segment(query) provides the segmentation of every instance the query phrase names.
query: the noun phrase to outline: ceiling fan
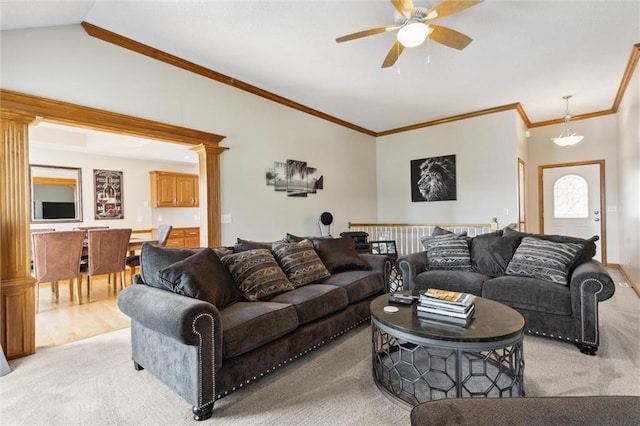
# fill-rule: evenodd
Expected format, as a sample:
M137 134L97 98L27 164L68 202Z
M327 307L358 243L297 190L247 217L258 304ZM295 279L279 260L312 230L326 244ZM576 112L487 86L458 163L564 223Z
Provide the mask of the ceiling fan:
M337 38L335 42L339 43L386 32L398 30L397 39L389 51L382 64L382 68L390 67L395 63L405 47L414 47L420 45L427 37L446 46L460 50L464 49L473 40L467 36L457 31L444 27L432 24L431 21L456 13L482 2L484 0L445 0L431 8L414 6L413 0L389 0L397 12L394 24L370 29L350 34Z

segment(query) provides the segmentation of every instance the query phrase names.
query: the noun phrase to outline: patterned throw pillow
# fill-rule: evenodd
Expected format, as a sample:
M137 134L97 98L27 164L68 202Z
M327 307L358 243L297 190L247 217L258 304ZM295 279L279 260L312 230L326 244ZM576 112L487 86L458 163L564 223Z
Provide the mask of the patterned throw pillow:
M308 240L304 240L296 243L277 243L273 244L273 252L278 262L294 287L300 287L313 282L319 282L329 277L329 272L315 251L313 244Z
M583 248L583 245L576 243L561 243L553 242L531 237L523 237L520 245L517 249L507 267L506 271L506 275L522 276L535 278L560 284L567 285L567 280L568 272Z
M445 270L472 271L471 267L470 254L465 232L460 234L447 234L421 238L421 241L425 248L427 253L427 266L428 270Z
M221 260L239 286L243 296L247 300L254 301L294 289L293 286L279 266L268 249L255 249L224 256Z

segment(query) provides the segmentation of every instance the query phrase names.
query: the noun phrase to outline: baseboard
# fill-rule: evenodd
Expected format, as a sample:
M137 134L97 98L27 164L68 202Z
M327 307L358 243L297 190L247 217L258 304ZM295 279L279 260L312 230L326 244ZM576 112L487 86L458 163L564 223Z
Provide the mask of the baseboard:
M631 287L639 298L640 298L640 285L639 285L633 281L628 273L627 273L622 265L615 263L607 263L607 267L618 269L620 272L624 277L626 281Z

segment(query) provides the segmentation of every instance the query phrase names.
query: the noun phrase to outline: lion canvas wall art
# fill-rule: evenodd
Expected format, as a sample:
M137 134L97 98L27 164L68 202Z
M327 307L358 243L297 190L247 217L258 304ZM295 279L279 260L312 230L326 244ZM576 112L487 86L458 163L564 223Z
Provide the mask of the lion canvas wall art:
M411 160L411 188L412 202L433 201L456 200L456 180L455 155L446 155L448 156L433 157L414 160Z

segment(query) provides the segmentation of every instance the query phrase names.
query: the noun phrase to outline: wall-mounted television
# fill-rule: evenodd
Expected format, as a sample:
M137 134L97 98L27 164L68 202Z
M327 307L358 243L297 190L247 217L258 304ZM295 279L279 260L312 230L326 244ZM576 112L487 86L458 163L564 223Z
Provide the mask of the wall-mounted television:
M76 214L75 211L75 202L42 202L42 211L43 219L74 219Z

